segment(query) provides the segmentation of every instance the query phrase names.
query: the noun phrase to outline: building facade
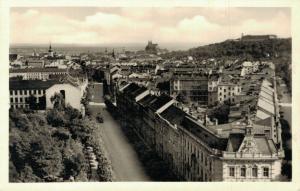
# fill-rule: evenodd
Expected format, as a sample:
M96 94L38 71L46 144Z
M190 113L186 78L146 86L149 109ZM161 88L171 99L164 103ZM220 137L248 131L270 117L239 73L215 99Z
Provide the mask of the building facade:
M178 95L182 96L189 101L198 103L201 105L207 105L208 103L208 76L204 74L194 74L196 75L190 74L184 74L180 75L177 75L172 77L170 81L170 94L179 96Z
M238 97L241 93L241 85L232 83L219 83L217 89L218 102L221 103L225 103L223 102L227 101L231 104L235 104L240 102L239 101Z
M49 68L27 68L25 69L11 69L9 72L9 76L10 78L15 77L20 77L24 80L48 80L52 77L59 76L63 76L67 74L67 69Z
M281 170L281 160L284 155L281 149L276 147L272 139L253 131L254 125L250 119L245 124L239 133L233 132L225 134L198 122L197 120L178 107L175 100L164 94L159 95L135 84L131 83L120 88L117 94L117 104L122 126L133 129L146 144L158 153L161 158L166 161L173 171L181 180L196 181L275 181L280 178Z

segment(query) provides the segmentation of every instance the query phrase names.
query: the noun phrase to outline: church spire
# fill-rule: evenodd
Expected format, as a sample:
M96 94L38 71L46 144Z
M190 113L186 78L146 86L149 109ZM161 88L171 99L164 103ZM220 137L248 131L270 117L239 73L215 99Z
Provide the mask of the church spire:
M49 50L48 52L52 52L52 48L51 43L50 41Z

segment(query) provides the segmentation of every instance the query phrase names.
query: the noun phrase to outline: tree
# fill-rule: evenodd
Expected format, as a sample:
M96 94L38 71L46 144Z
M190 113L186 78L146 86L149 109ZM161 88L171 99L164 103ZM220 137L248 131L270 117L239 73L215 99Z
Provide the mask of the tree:
M223 104L215 108L211 111L210 112L208 116L211 118L215 118L218 119L218 123L223 124L228 122L228 117L230 110L230 106L226 104Z
M48 124L49 124L55 127L64 126L67 124L67 120L64 115L63 113L56 109L52 109L47 112L46 117Z
M51 103L53 103L53 108L60 110L63 110L65 107L65 101L63 95L60 93L55 93L50 99Z

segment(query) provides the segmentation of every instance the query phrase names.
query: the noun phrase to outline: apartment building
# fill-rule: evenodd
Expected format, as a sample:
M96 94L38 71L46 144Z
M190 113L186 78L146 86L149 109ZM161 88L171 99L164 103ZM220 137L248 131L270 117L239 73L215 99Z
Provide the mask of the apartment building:
M239 103L239 101L238 97L241 93L241 85L227 82L221 82L223 83L219 83L217 89L218 102L221 103L225 103L223 102L227 101L232 104Z
M170 81L170 94L173 95L180 95L187 99L189 101L198 103L201 105L207 105L208 103L208 76L205 74L197 73L199 74L186 74L174 75Z
M239 131L235 131L221 130L216 127L210 127L202 124L178 107L176 101L167 95L163 94L159 95L135 84L131 83L120 88L117 94L117 106L121 120L122 125L127 128L132 128L147 145L157 152L160 157L167 162L176 175L182 180L195 181L274 181L280 179L281 169L281 161L284 155L283 151L275 145L274 141L260 132L258 126L252 122L250 118L239 124Z

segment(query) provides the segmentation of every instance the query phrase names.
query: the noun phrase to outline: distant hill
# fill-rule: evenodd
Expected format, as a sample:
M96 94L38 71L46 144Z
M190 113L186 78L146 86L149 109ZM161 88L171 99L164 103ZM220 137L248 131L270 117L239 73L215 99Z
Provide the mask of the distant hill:
M168 58L174 57L179 58L187 56L192 56L197 59L209 58L214 57L218 58L223 57L240 57L252 59L260 59L287 56L291 54L291 38L281 39L271 39L260 41L250 41L228 40L223 42L211 44L190 49L187 51L175 51L165 54L164 57L170 57Z

